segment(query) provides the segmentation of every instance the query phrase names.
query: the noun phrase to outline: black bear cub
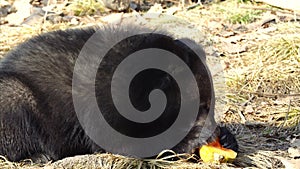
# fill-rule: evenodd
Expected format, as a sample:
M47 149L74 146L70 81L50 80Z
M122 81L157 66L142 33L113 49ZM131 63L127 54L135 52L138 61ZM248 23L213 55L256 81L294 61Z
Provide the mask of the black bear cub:
M102 28L94 27L82 29L59 30L34 37L21 44L13 50L8 53L0 63L0 154L13 161L17 161L30 158L34 160L58 160L70 156L99 152L105 151L91 140L81 126L75 112L72 96L72 84L73 72L77 57L84 45L95 32L100 32L101 36L99 43L103 43L104 47L109 39L118 36L124 36L128 34L134 34L138 32L149 31L149 28L144 28L132 26L126 26L122 28L110 26ZM182 141L171 149L179 153L192 153L194 149L198 148L206 142L212 141L219 137L223 146L237 151L237 144L233 135L224 128L217 127L208 140L202 140L198 137L210 109L213 109L211 101L214 100L211 88L200 89L202 103L198 114L197 120L190 132ZM136 85L141 85L143 90L130 90L129 93L133 98L133 102L142 109L147 109L147 103L144 102L144 95L150 93L145 91L155 88L162 88L166 94L171 96L174 88L168 84L170 79L167 75L158 73L155 79L155 83L151 83L153 77L147 79L140 77L144 80L139 81ZM116 48L111 57L111 64L114 65L115 58L119 58L118 52L122 52L123 55L130 53L132 49L141 48L145 45L149 47L164 46L174 48L186 48L183 43L179 43L175 38L171 38L168 45L163 43L165 36L153 35L149 34L144 41L139 39L139 44L129 42L124 46L119 46L121 49ZM192 59L188 57L190 50L182 51L183 59L192 69L196 67L196 63ZM110 113L112 109L109 103L106 108L106 113ZM209 80L196 79L199 84ZM215 124L213 117L210 121L211 125ZM96 92L97 97L104 96L100 93ZM95 82L100 83L109 84L109 82ZM106 76L99 72L98 75ZM172 111L172 105L168 110ZM174 103L177 103L177 98L176 97ZM112 121L119 119L110 119ZM148 86L155 85L155 87Z

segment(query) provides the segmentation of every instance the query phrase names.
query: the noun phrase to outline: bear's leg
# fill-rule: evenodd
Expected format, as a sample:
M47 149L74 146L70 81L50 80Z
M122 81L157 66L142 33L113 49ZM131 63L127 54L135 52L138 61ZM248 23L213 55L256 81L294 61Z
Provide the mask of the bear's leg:
M36 156L37 152L43 154L41 147L41 141L39 135L39 124L35 118L34 114L37 113L36 102L35 98L32 93L30 89L16 78L15 77L11 77L2 73L0 76L0 155L2 155L13 161L18 161L22 159L30 158L32 156Z

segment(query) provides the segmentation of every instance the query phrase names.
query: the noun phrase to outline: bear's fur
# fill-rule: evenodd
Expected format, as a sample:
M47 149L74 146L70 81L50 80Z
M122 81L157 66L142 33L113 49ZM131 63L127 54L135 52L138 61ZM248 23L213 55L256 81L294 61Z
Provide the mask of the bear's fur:
M105 44L111 37L138 32L149 29L136 27L120 28L109 27L107 28L94 28L62 30L51 32L34 37L21 44L9 53L0 63L0 154L6 156L9 160L16 161L28 158L36 159L57 160L65 157L104 151L101 147L97 146L85 133L78 120L74 109L72 97L72 81L74 65L79 54L84 45L93 34L97 31L103 34L102 38L99 43ZM200 90L202 103L199 109L198 119L191 131L173 150L179 153L185 152L189 153L206 142L208 140L202 140L198 138L207 115L212 104L213 96L212 88L208 87ZM186 48L183 43L171 38L170 44L166 44L160 43L162 38L167 38L156 35L152 36L145 36L145 42L148 47L164 46L167 48L174 48L174 52L177 47ZM145 96L149 91L139 90L131 90L133 97L132 101L136 108L141 109L147 109L148 106L139 100L145 100ZM162 82L151 84L171 94L174 88L170 87L168 83L171 79L163 74L157 73ZM143 48L139 44L135 46L129 44L121 49L114 49L116 52L112 56L112 61L120 56L115 54L121 51L124 55L129 53L135 48ZM185 51L181 51L182 58L191 68L196 70L198 65L194 60L189 57L191 51ZM234 138L229 132L224 133L233 139L228 147L238 147ZM209 140L212 140L221 135L220 128L217 128ZM204 75L205 79L197 79L197 82L204 84L209 82L208 76ZM134 85L149 85L149 79L145 79L145 84L141 81ZM216 124L213 117L210 121L212 126ZM112 109L106 107L106 114ZM105 82L96 80L96 83L109 83ZM97 93L98 98L104 95ZM117 119L109 119L118 123ZM202 74L197 77L201 78ZM173 108L169 108L171 112ZM174 102L179 101L175 99Z

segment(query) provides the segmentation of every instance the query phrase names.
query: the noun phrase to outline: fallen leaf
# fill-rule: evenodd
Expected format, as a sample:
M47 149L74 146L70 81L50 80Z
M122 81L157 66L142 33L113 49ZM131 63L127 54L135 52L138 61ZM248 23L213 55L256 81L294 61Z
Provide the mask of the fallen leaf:
M167 9L166 9L165 13L168 15L173 15L178 11L181 9L178 7L171 7Z
M280 158L280 160L284 165L286 168L287 169L299 169L300 167L300 159L293 159L289 160L284 158Z
M253 113L254 111L253 107L251 105L247 105L245 109L245 113Z
M294 148L295 147L300 148L300 139L296 139L292 141L291 144Z
M30 5L30 0L16 0L13 5L16 9L17 11L16 13L8 14L6 20L7 20L9 24L15 25L19 25L23 22L25 18L29 17L31 15L31 11L32 5Z
M223 51L225 51L230 54L235 54L245 52L247 51L247 47L245 45L235 44L230 43L226 43L222 48L223 48Z
M163 10L162 6L160 5L162 4L158 4L156 3L146 12L149 13L157 13L161 14Z
M290 147L288 150L289 156L293 158L297 158L300 157L300 148L296 148Z
M296 11L300 11L300 5L299 0L257 0L257 2L263 2L269 4L269 5L278 7L282 8Z
M160 5L162 4L158 4L156 3L143 15L144 17L145 18L150 19L157 18L162 14L163 10L162 6Z
M122 21L123 15L123 13L113 13L106 16L101 18L101 22L102 21L106 23L111 23L118 24Z
M220 35L219 36L227 38L232 36L236 35L236 33L232 31L222 31L224 32L220 32L220 33L216 35Z

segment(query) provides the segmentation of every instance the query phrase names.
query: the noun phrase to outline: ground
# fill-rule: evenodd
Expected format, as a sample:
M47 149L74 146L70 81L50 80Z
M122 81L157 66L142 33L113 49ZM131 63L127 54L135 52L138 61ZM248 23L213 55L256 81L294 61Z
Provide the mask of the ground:
M76 16L76 21L53 23L44 19L44 23L24 26L13 26L3 22L0 28L0 57L4 57L5 53L24 40L37 34L53 30L87 26L97 24L105 24L109 21L121 24L132 22L152 27L160 27L169 31L177 37L190 37L203 46L208 56L208 61L213 77L216 90L217 105L216 110L216 118L221 125L225 125L235 134L239 144L240 150L236 159L232 164L204 164L200 161L196 163L186 162L185 158L178 162L171 162L160 160L148 160L144 161L117 155L107 154L87 155L67 158L56 162L43 165L34 164L29 161L14 163L8 161L3 157L0 168L37 168L41 167L52 168L190 168L288 168L287 162L296 161L288 151L292 147L295 140L299 140L300 122L300 16L295 12L272 7L264 4L247 1L240 1L228 0L222 2L185 7L177 3L174 7L163 9L158 5L149 10L158 14L154 16L136 12L124 13L114 13L106 12L106 14L86 16Z

